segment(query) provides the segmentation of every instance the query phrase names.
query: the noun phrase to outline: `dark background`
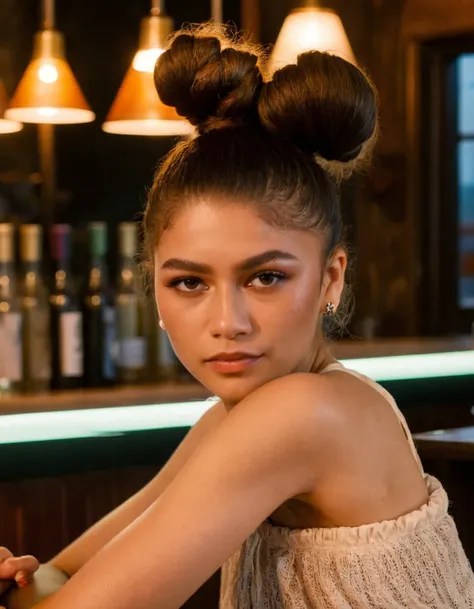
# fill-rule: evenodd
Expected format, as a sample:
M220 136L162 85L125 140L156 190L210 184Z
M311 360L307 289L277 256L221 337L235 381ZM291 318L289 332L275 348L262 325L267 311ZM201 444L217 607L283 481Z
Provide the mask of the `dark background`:
M374 164L370 172L350 182L343 189L343 212L348 224L351 241L357 251L356 270L353 282L357 305L352 331L359 335L366 321L374 322L378 336L414 336L424 332L423 318L426 310L422 278L427 260L422 250L428 230L430 202L418 200L413 183L419 176L413 174L412 145L417 125L410 125L415 71L409 60L411 44L421 39L435 40L448 36L474 36L474 0L328 0L327 4L335 10L341 18L359 63L366 69L378 87L380 99L381 135ZM152 138L106 134L100 127L137 48L139 21L149 13L150 2L146 0L56 0L57 26L65 35L67 58L97 118L93 124L56 127L58 180L56 220L70 222L78 229L76 260L84 261L82 227L91 220L107 220L111 234L111 265L115 260L115 224L140 217L154 171L160 159L173 144L173 138ZM36 128L28 124L21 133L0 136L0 221L35 221L39 217ZM0 77L11 95L31 57L32 38L40 23L40 0L0 0ZM287 13L298 4L296 0L252 0L259 8L258 41L264 44L273 43ZM167 0L167 9L178 27L184 22L199 22L210 18L210 2L199 0ZM242 27L241 5L251 0L224 0L224 19ZM450 329L432 326L425 332L442 333ZM445 240L454 243L454 236L447 235Z

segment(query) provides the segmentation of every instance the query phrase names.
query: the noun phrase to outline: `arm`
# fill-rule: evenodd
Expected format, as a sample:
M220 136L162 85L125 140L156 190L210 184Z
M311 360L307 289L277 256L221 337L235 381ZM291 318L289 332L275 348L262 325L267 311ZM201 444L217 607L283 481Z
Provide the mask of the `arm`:
M127 609L132 606L136 609L177 609L199 588L270 514L287 499L312 489L317 479L315 464L324 448L319 440L321 410L315 403L315 394L324 401L325 379L318 379L318 375L293 375L272 382L255 391L232 410L215 432L197 450L159 499L138 519L92 559L56 594L38 605L37 609Z
M219 423L227 415L223 406L219 401L211 407L192 428L163 468L145 487L94 525L57 555L47 564L41 566L31 585L25 588L11 590L8 600L8 609L27 609L57 590L97 552L145 511L163 492L169 483L174 479L200 443Z
M205 436L216 427L226 414L225 409L220 401L209 409L194 426L186 436L172 456L161 470L148 484L126 501L94 525L49 562L69 575L73 575L78 570L93 556L114 537L131 523L151 505L164 491L169 484L174 479Z

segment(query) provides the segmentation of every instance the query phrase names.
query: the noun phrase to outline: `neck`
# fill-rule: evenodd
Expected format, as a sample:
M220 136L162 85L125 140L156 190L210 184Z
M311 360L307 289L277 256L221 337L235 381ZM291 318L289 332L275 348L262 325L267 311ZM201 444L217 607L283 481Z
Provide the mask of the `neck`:
M104 285L107 281L107 270L104 257L102 256L94 256L91 261L90 269L89 274L89 288L95 289L99 287Z
M326 344L324 342L316 348L316 352L312 354L309 360L309 364L307 368L303 371L307 372L316 373L320 372L327 366L335 361L335 359L329 352Z
M0 299L8 299L12 296L14 289L14 281L15 279L13 269L14 271L14 266L12 262L2 261L0 263Z

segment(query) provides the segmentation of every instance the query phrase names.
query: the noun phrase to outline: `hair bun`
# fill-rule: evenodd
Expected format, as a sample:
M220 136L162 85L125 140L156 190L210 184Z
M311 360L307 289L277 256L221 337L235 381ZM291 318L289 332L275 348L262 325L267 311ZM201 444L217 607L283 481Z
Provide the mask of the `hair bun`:
M257 102L262 83L262 79L256 55L230 47L222 49L219 37L184 33L176 36L168 50L160 56L155 67L154 76L156 89L161 100L166 105L175 107L178 114L197 127L200 133L219 126L244 124L257 117Z
M259 113L263 125L273 133L293 140L298 147L331 161L339 161L345 163L358 157L364 145L376 131L377 123L377 101L374 89L360 69L339 57L316 51L309 51L298 56L297 64L286 66L275 72L271 81L265 84L259 99Z

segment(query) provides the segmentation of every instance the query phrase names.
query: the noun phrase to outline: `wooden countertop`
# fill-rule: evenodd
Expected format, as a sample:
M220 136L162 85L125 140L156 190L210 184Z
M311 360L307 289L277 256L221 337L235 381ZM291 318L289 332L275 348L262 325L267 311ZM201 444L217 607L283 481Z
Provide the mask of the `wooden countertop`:
M445 430L439 430L417 434L414 435L415 443L421 456L425 458L430 458L451 460L474 460L474 426Z
M330 345L330 349L336 358L341 359L351 359L363 357L377 357L451 352L473 350L473 359L474 357L474 336L460 336L449 338L410 338L390 339L360 340L356 339L352 340L336 341Z
M137 405L172 403L206 399L210 395L208 391L197 383L185 383L181 384L164 384L96 389L83 389L64 392L55 392L32 395L0 396L0 414L12 414L98 408ZM474 338L470 336L445 339L427 339L421 338L365 341L361 340L352 340L335 342L330 345L331 351L336 358L346 360L362 358L377 358L391 356L456 352L473 350L473 373L474 371Z
M29 395L6 396L0 399L0 415L40 412L49 412L81 409L79 410L120 406L160 404L201 400L210 397L210 392L197 383L170 384L143 385L96 389L81 389Z

